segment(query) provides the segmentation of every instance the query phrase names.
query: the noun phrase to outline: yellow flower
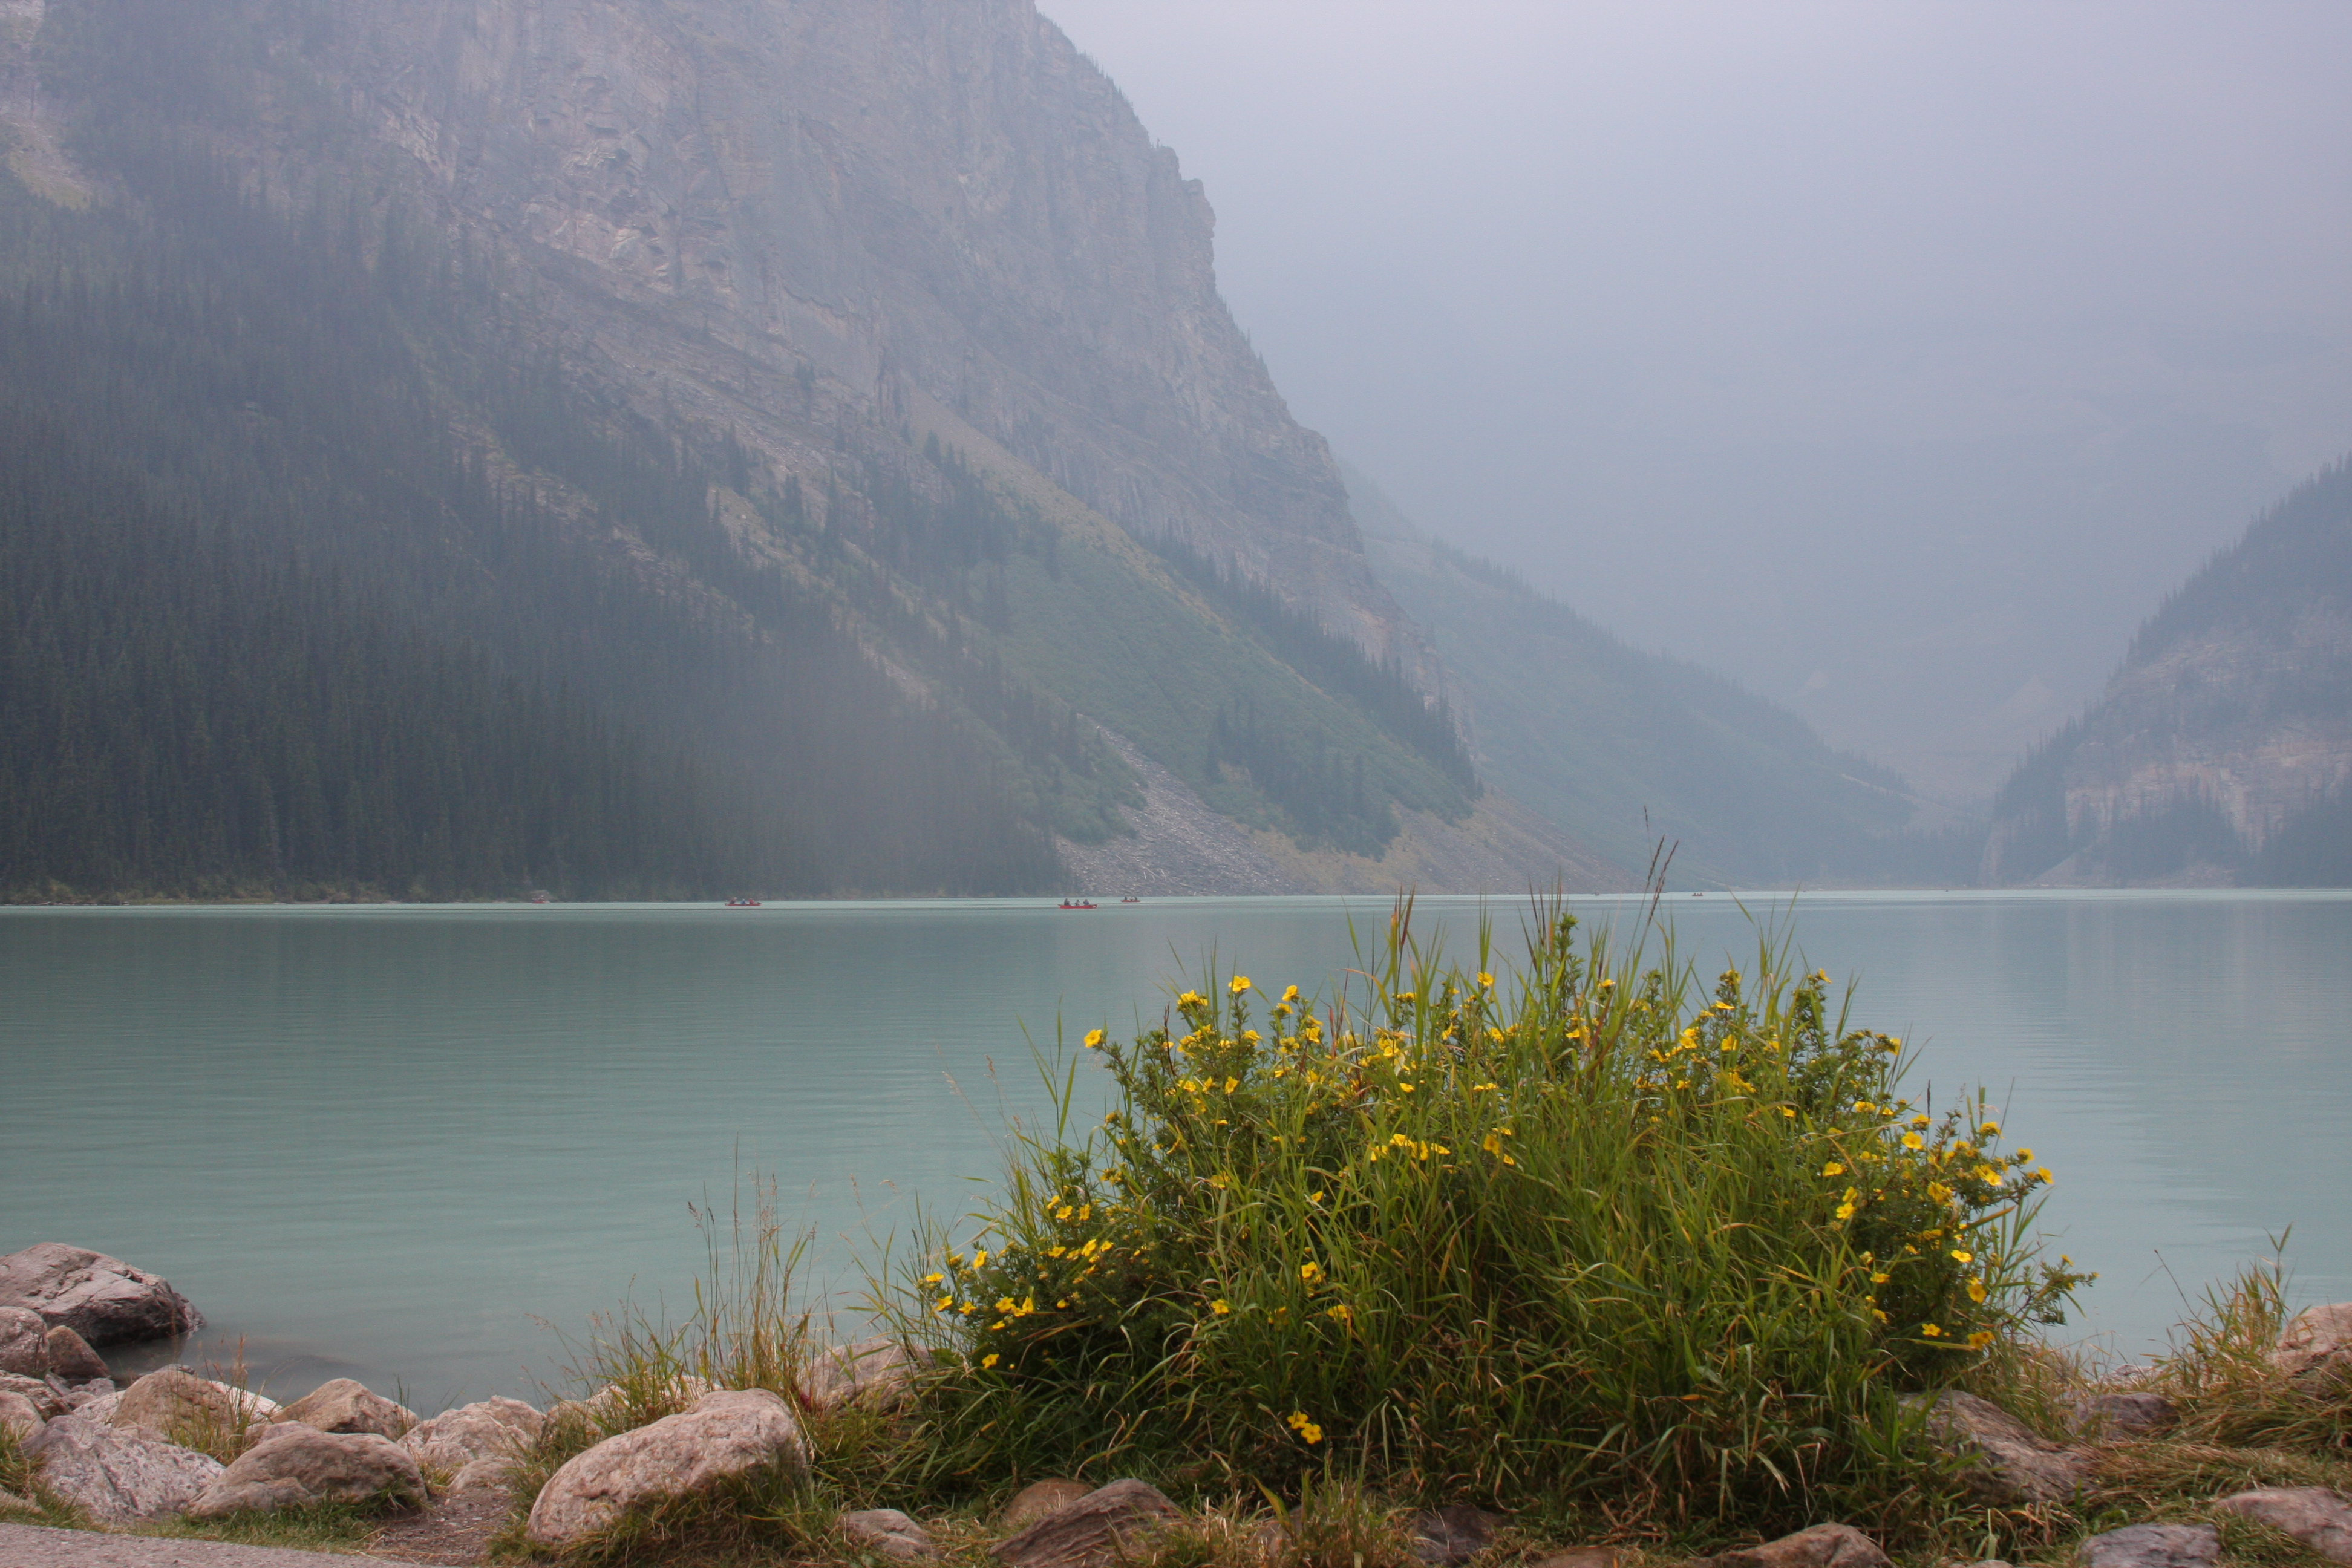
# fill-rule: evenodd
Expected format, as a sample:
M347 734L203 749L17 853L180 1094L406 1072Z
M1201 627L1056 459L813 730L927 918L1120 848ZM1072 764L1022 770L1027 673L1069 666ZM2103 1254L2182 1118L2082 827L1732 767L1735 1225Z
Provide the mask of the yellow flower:
M1924 1147L1924 1141L1917 1132L1906 1132L1901 1139L1902 1146L1906 1149L1916 1151Z
M1994 1336L1990 1331L1978 1331L1969 1335L1968 1342L1970 1348L1980 1350L1992 1342Z
M1922 1324L1920 1331L1923 1337L1931 1338L1941 1338L1944 1331L1937 1324L1931 1322Z
M950 1310L954 1302L951 1295L942 1295L936 1303L934 1310L935 1313L943 1313Z
M1823 1177L1832 1177L1845 1173L1846 1167L1839 1162L1832 1161L1825 1164L1821 1173Z
M1180 1009L1207 1005L1208 998L1196 992L1187 990L1180 994L1176 1001L1176 1006Z
M2052 1174L2046 1167L2039 1167L2034 1173L2035 1180L2043 1184L2051 1184L2054 1179Z
M982 1369L993 1368L1000 1359L1000 1355L995 1352L991 1352L982 1358L980 1363Z
M1326 1315L1344 1324L1351 1322L1352 1315L1350 1309L1344 1302L1327 1309Z
M1918 1114L1911 1118L1909 1125L1917 1130L1924 1131L1931 1124L1929 1117L1924 1114Z
M1321 1442L1323 1436L1323 1430L1302 1412L1294 1411L1286 1419L1286 1424L1290 1426L1303 1440L1311 1445Z
M1891 1275L1885 1272L1874 1272L1870 1277L1871 1282L1874 1285L1886 1283L1891 1280Z
M1087 1048L1099 1048L1104 1043L1107 1037L1107 1032L1099 1027L1088 1032L1084 1040L1084 1044Z
M1299 1269L1299 1277L1303 1282L1311 1284L1320 1281L1323 1278L1323 1271L1318 1263L1310 1260L1302 1264Z
M1989 1120L1980 1124L1978 1130L1979 1135L1985 1138L1996 1137L2000 1133L2000 1128L1998 1122Z
M1927 1190L1931 1199L1938 1203L1948 1203L1953 1195L1953 1189L1944 1184L1937 1183L1930 1183Z
M1871 1114L1876 1112L1877 1107L1873 1102L1857 1100L1853 1105L1854 1111L1863 1114Z
M1017 1305L1009 1296L999 1300L995 1304L994 1310L1001 1313L1010 1313L1015 1310Z
M1480 972L1475 978L1479 986L1483 988L1492 988L1496 984L1496 978L1491 973Z
M973 1255L971 1267L976 1270L985 1267L990 1255L986 1249L978 1249Z
M927 1285L938 1285L944 1281L945 1276L938 1271L923 1277L921 1283Z
M1229 1302L1223 1299L1219 1299L1210 1302L1210 1310L1213 1314L1218 1316L1229 1315L1232 1310Z
M1967 1292L1972 1301L1981 1303L1986 1300L1988 1293L1986 1286L1980 1277L1971 1277L1967 1283Z
M1300 989L1296 984L1287 986L1283 994L1281 1000L1286 1004L1297 1004L1300 998Z
M1231 995L1238 997L1252 989L1252 983L1248 976L1236 974L1230 980L1228 988Z

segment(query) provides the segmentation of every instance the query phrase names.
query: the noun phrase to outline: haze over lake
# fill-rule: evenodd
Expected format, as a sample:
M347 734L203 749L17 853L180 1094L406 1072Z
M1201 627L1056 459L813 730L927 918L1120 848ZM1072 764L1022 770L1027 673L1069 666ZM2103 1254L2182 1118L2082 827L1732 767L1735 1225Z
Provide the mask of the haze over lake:
M728 1199L736 1172L773 1171L793 1213L817 1231L815 1280L854 1294L853 1256L929 1206L955 1212L997 1167L1005 1118L1044 1104L1028 1042L1052 1052L1057 1008L1071 1035L1160 1013L1169 980L1214 950L1264 984L1325 985L1350 963L1349 919L1369 935L1388 914L1381 900L1173 900L1074 914L1021 900L799 905L742 910L677 906L14 910L0 915L0 1059L8 1063L10 1119L0 1150L0 1251L61 1238L166 1273L213 1321L186 1359L225 1358L235 1341L281 1392L346 1373L432 1408L554 1376L565 1332L625 1298L681 1300L702 1253L688 1204ZM2146 1352L2192 1296L2290 1226L2297 1300L2352 1297L2352 1150L2341 1019L2352 1014L2352 894L2236 892L1804 894L1794 926L1808 961L1862 982L1855 1019L1922 1045L1915 1091L1983 1082L2058 1180L2046 1216L2066 1252L2101 1274L2088 1320L2119 1355ZM1710 973L1727 956L1752 969L1752 928L1731 899L1669 900L1682 952ZM1460 950L1489 912L1502 949L1517 944L1521 903L1424 900L1419 919ZM1640 900L1580 897L1572 905L1593 922L1638 921Z

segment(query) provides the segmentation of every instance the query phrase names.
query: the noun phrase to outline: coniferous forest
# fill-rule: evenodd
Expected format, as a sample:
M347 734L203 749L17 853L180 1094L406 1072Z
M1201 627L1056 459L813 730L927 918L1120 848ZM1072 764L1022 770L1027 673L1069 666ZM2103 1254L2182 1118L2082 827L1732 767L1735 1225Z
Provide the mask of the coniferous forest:
M702 460L660 432L604 413L554 355L521 342L489 267L404 227L398 202L349 196L266 211L199 161L150 143L120 162L144 198L131 210L70 212L0 178L0 896L512 896L540 887L567 897L707 896L732 890L1000 890L1049 885L1055 863L1047 830L1020 798L1011 751L965 713L907 696L836 625L832 608L730 549ZM962 681L1020 722L1029 749L1074 751L1066 719L984 671Z

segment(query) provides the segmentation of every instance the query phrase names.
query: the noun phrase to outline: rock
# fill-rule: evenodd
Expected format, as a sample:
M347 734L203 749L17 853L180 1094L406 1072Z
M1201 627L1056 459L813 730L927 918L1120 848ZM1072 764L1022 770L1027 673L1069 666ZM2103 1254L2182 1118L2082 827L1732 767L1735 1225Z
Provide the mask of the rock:
M797 1391L809 1408L822 1410L853 1403L872 1407L894 1404L904 1397L918 1373L929 1363L929 1353L883 1336L874 1336L821 1352L803 1370Z
M1615 1568L1621 1555L1616 1548L1592 1546L1574 1548L1549 1554L1535 1561L1529 1568Z
M797 1419L784 1400L764 1390L715 1392L702 1395L687 1411L604 1440L566 1463L546 1482L530 1511L527 1534L539 1546L561 1549L581 1544L614 1525L631 1510L671 1498L696 1494L767 1468L806 1469L811 1453Z
M50 1371L46 1323L39 1314L26 1308L0 1305L0 1373L32 1378L44 1378Z
M169 1443L147 1429L112 1426L76 1412L49 1421L26 1448L38 1462L40 1485L61 1501L80 1508L103 1525L169 1517L183 1512L224 1468L211 1457Z
M1977 1396L1948 1390L1937 1395L1927 1415L1927 1432L1940 1447L1972 1458L1971 1484L1983 1500L2000 1506L2063 1501L2072 1497L2088 1476L2094 1458L2088 1452L2048 1443L1999 1407Z
M41 1409L24 1394L0 1390L0 1428L21 1441L30 1440L47 1420Z
M100 1385L91 1383L70 1392L65 1403L69 1411L111 1424L114 1412L119 1408L123 1396L122 1392L93 1393Z
M903 1562L937 1555L933 1541L919 1524L898 1510L879 1509L844 1512L836 1519L835 1529L855 1545Z
M2269 1359L2290 1377L2306 1383L2328 1381L2352 1368L2352 1301L2308 1308L2289 1322Z
M1181 1521L1183 1515L1157 1489L1137 1479L1117 1479L1072 1501L991 1549L992 1555L1010 1568L1104 1568L1127 1557L1129 1545L1155 1531Z
M203 1316L163 1279L97 1252L47 1242L0 1258L0 1307L20 1307L37 1313L47 1324L67 1326L92 1346L170 1337L203 1327Z
M2255 1489L2222 1499L2216 1507L2273 1526L2319 1555L2342 1563L2352 1563L2352 1501L2333 1489L2319 1488Z
M102 1380L108 1384L107 1393L112 1390L110 1369L80 1335L68 1326L58 1324L47 1329L46 1336L50 1373L72 1385Z
M543 1418L558 1425L578 1423L606 1436L626 1428L633 1414L628 1393L616 1385L607 1385L583 1399L559 1401L550 1406ZM675 1406L667 1414L678 1414L705 1394L718 1391L706 1380L692 1374L679 1374L669 1389L669 1400Z
M272 1425L258 1442L213 1479L187 1511L192 1519L211 1520L239 1512L266 1511L330 1503L385 1503L421 1506L427 1500L426 1488L413 1457L388 1437L374 1432L327 1433L298 1422L281 1422Z
M999 1516L998 1528L1009 1533L1016 1532L1084 1498L1093 1489L1087 1483L1067 1479L1045 1479L1030 1484L1014 1496Z
M369 1433L397 1440L417 1424L417 1417L404 1407L373 1393L352 1379L334 1379L277 1412L276 1420L301 1424L330 1434Z
M45 1419L66 1413L70 1407L66 1395L51 1386L43 1379L14 1374L0 1373L0 1392L15 1394L29 1401Z
M194 1374L183 1367L166 1367L144 1375L121 1394L107 1417L117 1427L142 1427L163 1436L175 1438L195 1430L226 1435L266 1423L278 1415L278 1405L265 1398ZM82 1410L95 1410L96 1400Z
M2178 1411L2169 1399L2147 1391L2093 1394L2072 1401L2068 1412L2071 1424L2079 1436L2091 1441L2152 1436L2170 1429L2178 1421Z
M1965 1565L1965 1568L2014 1568L2007 1560L1988 1559Z
M1890 1561L1874 1540L1857 1529L1843 1524L1827 1522L1757 1546L1726 1552L1707 1560L1716 1568L1890 1568Z
M2210 1526L2142 1524L2091 1537L2083 1542L2076 1556L2083 1568L2213 1568L2220 1555L2219 1533Z
M457 1469L445 1489L445 1496L455 1499L492 1492L504 1493L511 1489L514 1461L508 1458L486 1457L469 1461Z
M430 1471L457 1472L483 1460L509 1461L540 1438L546 1418L530 1405L509 1398L495 1398L446 1411L412 1427L399 1439L423 1468Z
M1469 1505L1453 1505L1442 1509L1417 1512L1410 1521L1409 1537L1412 1552L1422 1562L1453 1568L1466 1562L1491 1544L1496 1529L1504 1521Z

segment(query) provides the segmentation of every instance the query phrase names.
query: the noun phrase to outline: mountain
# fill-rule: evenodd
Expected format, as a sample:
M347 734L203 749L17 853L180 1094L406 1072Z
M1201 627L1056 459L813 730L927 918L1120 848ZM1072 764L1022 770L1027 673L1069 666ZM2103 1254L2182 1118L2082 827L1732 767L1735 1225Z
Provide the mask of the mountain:
M1912 796L1900 774L1829 746L1800 718L1723 678L1681 660L1633 648L1506 568L1471 556L1423 533L1365 475L1346 470L1376 576L1430 633L1465 718L1480 774L1493 786L1622 864L1639 864L1660 838L1676 845L1674 870L1682 885L1767 887L1972 881L1978 837L1968 824L1941 824L1939 808Z
M1211 208L1101 73L1022 0L0 0L0 426L9 440L0 530L0 897L655 897L940 892L1592 889L1636 885L1653 831L1685 839L1685 870L1715 880L1867 875L1912 808L1893 781L1719 680L1617 647L1566 612L1433 545L1365 542L1329 448L1297 421L1215 290Z
M2167 599L2140 630L2098 702L2032 751L1998 795L1983 869L1987 882L2110 885L2352 885L2352 458L2346 458L2300 486Z

